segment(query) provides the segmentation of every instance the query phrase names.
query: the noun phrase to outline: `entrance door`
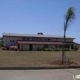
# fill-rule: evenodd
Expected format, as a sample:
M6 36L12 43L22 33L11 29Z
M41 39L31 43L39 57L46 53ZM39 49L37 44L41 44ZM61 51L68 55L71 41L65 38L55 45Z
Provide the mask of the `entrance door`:
M32 51L32 44L29 45L29 50Z

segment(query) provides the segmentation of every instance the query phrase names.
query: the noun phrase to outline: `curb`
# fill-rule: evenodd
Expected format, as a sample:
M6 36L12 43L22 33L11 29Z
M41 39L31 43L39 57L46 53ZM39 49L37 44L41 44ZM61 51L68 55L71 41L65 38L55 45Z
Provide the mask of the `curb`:
M76 68L80 68L80 66L60 66L48 67L44 66L46 67L43 66L41 67L0 67L0 70L40 70L44 69L42 70L49 69L67 69Z

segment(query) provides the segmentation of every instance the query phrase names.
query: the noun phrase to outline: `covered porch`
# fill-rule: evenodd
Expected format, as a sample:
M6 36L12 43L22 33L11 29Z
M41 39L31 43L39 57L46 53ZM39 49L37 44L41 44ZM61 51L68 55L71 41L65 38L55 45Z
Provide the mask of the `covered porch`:
M39 47L44 46L47 48L55 48L62 49L63 45L63 42L38 42L24 41L20 41L16 42L18 43L18 48L21 50L26 50L33 51L38 50ZM75 44L71 43L65 43L65 48L72 49L73 49L74 46L73 45Z

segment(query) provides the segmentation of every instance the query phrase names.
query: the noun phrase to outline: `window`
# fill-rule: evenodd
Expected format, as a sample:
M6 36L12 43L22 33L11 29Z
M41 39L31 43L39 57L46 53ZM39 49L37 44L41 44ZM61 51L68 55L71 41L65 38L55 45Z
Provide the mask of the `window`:
M42 38L38 38L39 41L42 41Z
M12 42L12 40L9 41Z
M51 41L54 41L54 39L51 39Z
M10 40L10 42L14 42L14 40Z
M48 41L50 41L50 38L48 38Z
M36 38L33 38L34 41L36 41Z
M73 40L69 39L64 40L67 42L73 42Z
M38 41L38 38L35 38L36 41Z
M11 39L10 42L12 42Z
M28 39L31 40L32 40L32 38Z
M27 38L23 37L22 40L27 41L28 40L32 40L32 38L26 37Z
M62 42L64 40L62 39L57 39L57 41Z
M33 41L36 41L36 38L32 38Z
M24 40L32 40L32 38L28 37Z
M26 40L30 40L29 36L28 38L27 36Z
M15 40L11 41L14 42L14 41Z
M22 39L23 40L25 40L24 36Z
M54 39L55 42L59 42L59 39Z
M44 38L42 38L42 41L44 41Z
M49 39L46 38L43 40L47 41Z

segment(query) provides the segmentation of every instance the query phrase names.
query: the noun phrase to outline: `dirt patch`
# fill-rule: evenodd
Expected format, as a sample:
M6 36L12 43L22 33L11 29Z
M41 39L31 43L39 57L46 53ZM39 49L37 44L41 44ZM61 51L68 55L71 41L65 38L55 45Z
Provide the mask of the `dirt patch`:
M78 64L74 62L69 62L67 61L63 63L62 64L61 60L56 61L50 62L50 65L76 65L74 66L78 65Z

